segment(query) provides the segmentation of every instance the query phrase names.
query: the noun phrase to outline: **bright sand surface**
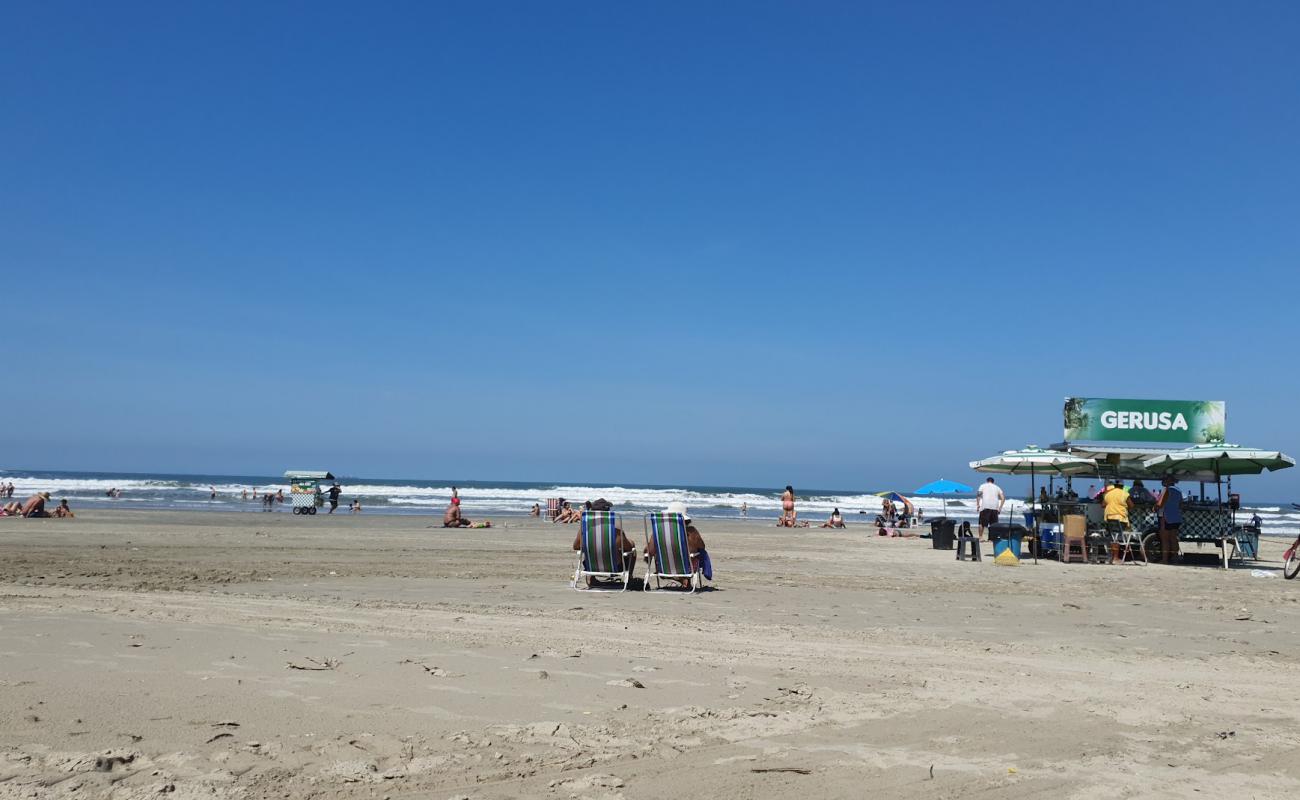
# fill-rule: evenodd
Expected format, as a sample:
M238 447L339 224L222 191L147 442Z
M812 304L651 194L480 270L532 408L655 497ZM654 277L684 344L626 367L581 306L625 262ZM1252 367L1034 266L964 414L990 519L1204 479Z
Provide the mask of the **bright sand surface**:
M700 523L717 571L716 590L697 596L577 593L571 589L573 527L517 519L491 531L443 531L432 518L103 511L70 521L0 520L0 797L321 798L986 797L1286 797L1300 792L1300 583L1205 567L960 564L925 540L877 539L866 529L785 531L752 522ZM1282 545L1265 541L1263 566L1275 572Z

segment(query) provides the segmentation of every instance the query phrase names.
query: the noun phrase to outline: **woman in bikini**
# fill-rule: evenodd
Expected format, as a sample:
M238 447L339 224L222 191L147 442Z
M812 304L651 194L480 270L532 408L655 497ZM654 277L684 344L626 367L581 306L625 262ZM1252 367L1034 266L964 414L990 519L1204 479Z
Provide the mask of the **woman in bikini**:
M783 512L779 524L780 527L795 527L797 515L795 509L795 495L792 486L787 485L781 499Z

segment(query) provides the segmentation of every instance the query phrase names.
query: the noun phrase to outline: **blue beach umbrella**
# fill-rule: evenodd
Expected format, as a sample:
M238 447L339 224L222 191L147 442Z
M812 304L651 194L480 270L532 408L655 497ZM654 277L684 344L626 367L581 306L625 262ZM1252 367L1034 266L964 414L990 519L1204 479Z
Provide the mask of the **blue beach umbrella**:
M917 489L914 493L918 495L933 495L966 494L975 492L973 488L962 483L945 479L941 479L931 482ZM943 498L944 516L947 517L946 504L946 497Z

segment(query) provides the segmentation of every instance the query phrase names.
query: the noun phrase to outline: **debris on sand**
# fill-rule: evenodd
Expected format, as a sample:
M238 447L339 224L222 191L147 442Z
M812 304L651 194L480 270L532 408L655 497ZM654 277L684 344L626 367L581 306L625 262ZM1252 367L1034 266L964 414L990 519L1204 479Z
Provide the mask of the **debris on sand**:
M313 671L336 670L342 663L341 658L354 654L352 652L346 653L339 657L327 657L322 660L318 660L308 657L304 660L309 664L297 664L293 662L288 662L285 667L292 670Z

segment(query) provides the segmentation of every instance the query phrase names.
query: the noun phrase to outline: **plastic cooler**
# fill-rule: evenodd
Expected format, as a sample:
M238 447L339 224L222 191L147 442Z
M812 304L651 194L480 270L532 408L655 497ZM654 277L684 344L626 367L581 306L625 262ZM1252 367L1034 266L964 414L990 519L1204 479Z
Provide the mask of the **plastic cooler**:
M1059 552L1061 546L1062 534L1062 525L1058 523L1042 523L1039 528L1040 536L1040 553Z

